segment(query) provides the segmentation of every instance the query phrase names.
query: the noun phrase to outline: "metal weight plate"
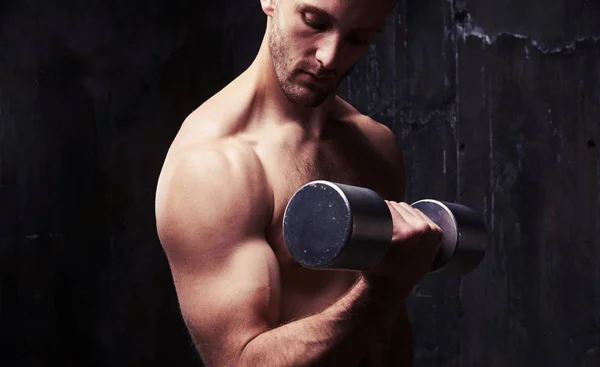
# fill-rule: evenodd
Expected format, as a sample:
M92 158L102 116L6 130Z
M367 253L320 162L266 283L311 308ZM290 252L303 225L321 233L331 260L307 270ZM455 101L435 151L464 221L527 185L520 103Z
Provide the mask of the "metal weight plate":
M289 202L284 213L283 224L284 240L290 253L296 262L306 267L353 270L366 270L374 267L383 259L389 247L392 235L392 220L386 202L375 192L370 189L325 181L314 181L300 187Z
M430 272L454 275L463 275L473 270L480 264L484 257L487 245L487 230L483 218L470 208L459 204L427 199L415 202L411 206L420 210L442 229L443 237Z

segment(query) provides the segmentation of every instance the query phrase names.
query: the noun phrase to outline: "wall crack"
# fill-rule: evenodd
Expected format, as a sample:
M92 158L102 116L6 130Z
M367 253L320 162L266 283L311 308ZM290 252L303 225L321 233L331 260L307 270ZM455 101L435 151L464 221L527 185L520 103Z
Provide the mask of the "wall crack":
M549 46L529 36L521 34L508 32L501 32L494 34L489 34L481 27L473 24L469 14L467 14L464 20L457 23L458 34L463 41L463 42L472 37L479 39L487 45L493 45L498 39L506 37L525 40L532 47L536 49L541 53L546 55L569 54L575 51L580 43L587 42L596 43L600 43L600 36L581 37L566 43L556 46Z

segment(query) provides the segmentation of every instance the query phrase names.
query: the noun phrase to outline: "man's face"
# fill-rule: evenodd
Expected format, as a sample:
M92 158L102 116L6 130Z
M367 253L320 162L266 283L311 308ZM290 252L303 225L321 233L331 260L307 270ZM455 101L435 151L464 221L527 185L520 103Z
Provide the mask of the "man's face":
M269 49L277 78L283 92L290 101L306 107L317 107L330 95L335 92L337 87L362 56L383 26L386 18L392 8L393 0L279 0L276 5L272 19L272 26L268 38Z

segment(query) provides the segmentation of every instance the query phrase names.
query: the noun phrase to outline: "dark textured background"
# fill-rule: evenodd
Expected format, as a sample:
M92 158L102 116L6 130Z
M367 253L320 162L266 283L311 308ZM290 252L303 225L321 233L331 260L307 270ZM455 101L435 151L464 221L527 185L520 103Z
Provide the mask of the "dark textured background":
M190 0L1 1L0 11L0 366L192 366L200 363L181 321L168 269L155 232L153 206L155 184L166 150L185 116L249 65L257 50L266 24L257 0L229 0L221 3ZM381 36L341 88L341 94L362 111L394 129L405 153L409 176L407 201L428 197L462 202L484 213L491 230L489 255L476 271L462 278L427 277L410 297L410 313L416 330L416 366L600 366L600 147L600 3L595 0L505 0L406 0L400 1Z

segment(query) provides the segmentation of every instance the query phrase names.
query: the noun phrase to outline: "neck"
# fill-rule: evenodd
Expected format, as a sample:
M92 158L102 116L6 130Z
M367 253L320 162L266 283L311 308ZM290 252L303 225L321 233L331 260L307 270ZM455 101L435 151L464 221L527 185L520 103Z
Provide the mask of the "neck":
M335 94L329 95L322 104L314 108L305 107L291 102L283 93L277 79L269 50L267 37L268 31L266 33L256 58L246 72L249 84L252 86L253 102L253 113L258 121L275 121L279 123L291 123L299 125L305 132L311 136L320 136L326 123L330 120L331 113L335 105L337 98Z

